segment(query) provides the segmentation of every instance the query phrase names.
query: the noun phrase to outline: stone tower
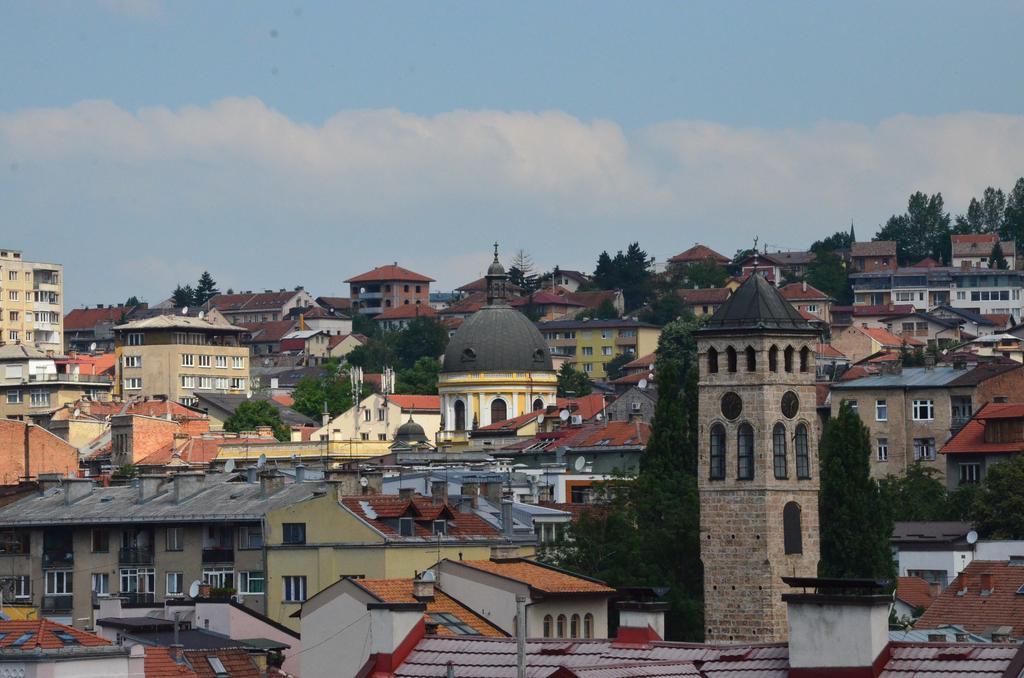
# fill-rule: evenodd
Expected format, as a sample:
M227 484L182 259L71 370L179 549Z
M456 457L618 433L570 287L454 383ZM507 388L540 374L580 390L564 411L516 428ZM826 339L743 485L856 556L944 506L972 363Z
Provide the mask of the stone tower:
M697 334L699 357L699 469L701 557L704 566L705 637L708 642L767 642L787 639L786 610L781 598L784 576L816 576L819 557L817 445L820 433L816 411L814 352L819 333L761 275L751 275Z

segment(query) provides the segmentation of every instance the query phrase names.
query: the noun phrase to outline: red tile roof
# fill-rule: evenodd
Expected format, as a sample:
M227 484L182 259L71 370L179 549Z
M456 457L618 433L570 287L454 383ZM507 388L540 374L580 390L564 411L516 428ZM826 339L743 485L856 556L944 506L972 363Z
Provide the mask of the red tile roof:
M435 586L433 599L426 602L425 620L430 614L451 614L485 637L507 637L507 633L496 627L467 607L463 605ZM393 603L414 603L419 602L413 595L413 579L352 579L353 583L368 592L382 602ZM435 633L439 636L455 636L460 634L443 625L439 625Z
M220 311L235 312L239 311L280 310L298 294L301 290L288 290L275 292L219 294L208 301L205 305L206 309L215 308Z
M384 309L382 313L374 316L374 320L409 319L420 317L430 318L434 318L438 315L437 311L428 305L424 304L407 304Z
M531 589L548 594L613 594L616 590L600 581L583 577L526 559L496 560L462 560L459 564L508 579L527 584Z
M435 412L440 412L440 397L431 395L389 395L388 400L398 405L401 409L406 411Z
M623 369L642 369L647 370L655 364L657 357L657 353L650 353L639 357L627 363L623 366Z
M146 678L178 678L182 676L193 677L197 674L185 663L178 663L172 658L171 649L166 647L147 647L144 662L144 671Z
M930 257L927 257L912 265L913 268L931 268L940 267L941 263L937 261Z
M188 420L205 418L204 414L173 401L166 401L154 399L127 404L122 402L104 401L77 401L71 406L65 407L54 412L52 419L63 420L71 418L75 409L79 409L82 415L100 418L124 414L154 417L167 417L167 415L180 422Z
M289 395L275 395L270 397L270 399L278 403L287 407L292 407L294 404L294 398Z
M830 299L829 295L814 287L805 283L800 283L794 282L780 287L779 290L783 297L790 301L801 300L815 300Z
M911 606L918 608L927 609L935 597L935 593L929 583L920 577L914 576L903 576L898 578L896 597Z
M729 263L730 259L706 246L701 244L696 245L668 259L670 263L687 263L703 261L710 258L721 264Z
M351 310L351 299L348 297L337 297L321 296L316 299L317 303L339 310Z
M75 640L72 645L76 644L84 647L107 646L113 645L110 641L90 633L45 619L23 620L0 621L0 633L4 634L0 639L0 649L11 651L19 650L30 652L38 647L44 650L61 649L70 645L59 638L55 633L66 634ZM25 634L33 634L17 646L13 644Z
M677 293L687 305L721 304L728 300L732 292L729 288L724 287L722 288L712 288L678 289Z
M220 674L216 673L208 661L208 657L215 656L221 661L229 678L261 678L261 674L247 650L239 648L232 649L202 650L185 650L185 656L195 674L198 678L217 678ZM148 671L145 678L149 678Z
M583 303L577 302L572 300L566 296L562 296L548 292L536 292L531 295L519 297L509 301L510 305L514 307L525 306L531 303L535 305L555 305L579 307L584 307Z
M615 303L620 293L615 290L594 290L590 291L565 292L560 294L574 304L587 308L595 309L606 301L613 304Z
M883 328L863 327L857 327L860 331L879 343L884 347L892 347L897 348L905 344L909 346L924 346L925 343L913 337L903 337L897 336Z
M989 403L976 413L945 445L941 450L942 453L957 453L1000 454L1024 452L1024 441L990 442L985 442L985 430L986 424L989 420L1006 419L1024 419L1024 404L1018 403Z
M911 304L892 304L888 305L857 305L850 307L833 307L833 313L847 309L851 312L854 317L877 316L893 316L904 315L915 312L915 307Z
M555 407L550 406L544 410L531 411L509 419L478 428L477 431L516 431L540 415L549 416L557 416L562 409L569 409L571 414L580 415L586 422L592 419L603 410L605 403L603 395L598 393L578 398L557 398Z
M285 336L295 328L297 321L288 319L289 320L272 321L257 323L243 323L239 325L248 331L252 338L249 343L279 342Z
M951 235L951 243L958 244L980 244L985 243L994 244L998 239L998 235L989 233L990 234L957 234Z
M640 371L619 377L611 381L610 383L618 385L625 385L638 384L643 380L651 381L652 380L647 371Z
M567 448L593 447L646 446L650 433L650 425L644 422L618 421L605 421L586 423L580 426L567 426L548 432L540 432L529 438L524 438L502 449L523 451L528 448L531 453L557 450Z
M816 350L817 355L828 358L846 358L846 356L831 345L826 343L818 343Z
M346 497L341 499L342 504L355 515L391 540L404 540L420 542L436 542L438 538L432 533L432 520L445 518L448 522L447 534L442 541L467 541L494 540L500 538L500 532L474 513L462 512L447 504L434 505L431 498L416 497L412 500L405 500L397 496L376 495L374 496ZM400 517L414 517L414 535L410 537L400 536L398 521Z
M103 308L90 308L74 309L64 316L64 331L91 330L97 325L103 323L116 323L123 319L124 315L136 307L107 307Z
M932 628L944 624L957 624L972 633L984 634L996 627L1007 626L1012 627L1012 635L1018 638L1024 637L1024 596L1016 592L1024 585L1024 567L1004 561L989 561L975 560L968 564L958 577L935 599L916 624L922 628ZM992 589L988 592L983 591L983 574L991 577Z
M897 243L894 241L871 241L867 242L854 242L851 247L851 257L866 257L871 256L875 257L882 256L890 256L895 257L897 253Z
M1012 316L1008 314L981 314L981 317L994 323L998 326L1003 328L1010 327Z
M339 335L331 335L328 341L328 349L332 349L350 337L352 337L360 343L365 345L367 342L367 337L358 333L351 333L353 334Z
M140 466L165 466L177 459L192 466L201 466L210 464L217 456L222 445L239 444L247 444L256 445L277 443L276 438L248 437L232 437L226 438L219 435L215 437L205 436L193 437L182 439L176 438L135 463Z
M455 291L460 292L478 292L485 293L487 288L487 282L485 277L481 277L457 288ZM515 294L519 294L523 291L522 287L514 284L508 283L508 289Z
M355 276L344 281L347 283L363 283L392 281L411 282L434 282L434 279L399 266L396 264L377 267L367 272Z

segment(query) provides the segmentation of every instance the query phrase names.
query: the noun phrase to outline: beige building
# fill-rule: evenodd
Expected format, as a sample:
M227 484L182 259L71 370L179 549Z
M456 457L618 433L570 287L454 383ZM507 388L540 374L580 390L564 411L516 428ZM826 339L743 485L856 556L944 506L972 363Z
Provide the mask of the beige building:
M394 440L397 429L411 418L422 426L430 441L434 439L441 426L440 397L424 395L385 395L374 393L365 398L357 405L336 417L311 435L311 440L349 441L347 440L389 442Z
M190 406L197 404L197 392L247 395L251 393L249 349L239 345L240 336L247 330L227 323L189 316L164 315L126 323L115 328L117 364L115 392L125 399L160 396Z
M79 370L79 365L73 361L55 360L53 356L30 345L20 344L0 344L0 418L24 420L29 419L45 422L53 411L75 402L84 396L94 400L108 400L112 384L109 376L84 373Z
M30 345L60 353L63 349L63 266L59 264L32 262L23 259L21 251L0 249L0 342Z

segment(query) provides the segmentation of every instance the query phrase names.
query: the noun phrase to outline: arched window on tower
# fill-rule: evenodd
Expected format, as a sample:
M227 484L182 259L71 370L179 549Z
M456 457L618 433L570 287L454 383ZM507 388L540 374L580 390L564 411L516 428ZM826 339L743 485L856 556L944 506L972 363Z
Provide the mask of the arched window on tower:
M782 423L777 423L773 430L773 459L774 475L776 479L783 479L787 478L786 430Z
M794 350L792 346L787 346L784 352L784 366L785 372L792 372L793 368Z
M567 618L565 614L560 614L557 618L557 638L566 638L566 634Z
M810 478L810 467L808 437L807 427L803 424L799 424L796 429L795 436L795 453L797 478L804 479Z
M454 409L454 427L456 431L462 431L466 430L466 414L465 403L461 400L456 400L453 407Z
M770 347L768 354L769 368L770 372L778 372L778 347L774 345Z
M712 346L707 352L707 367L708 373L718 373L718 351Z
M801 508L797 503L792 501L785 504L783 511L784 552L786 555L797 554L802 554Z
M726 349L727 361L727 366L728 372L733 373L737 372L737 354L735 349L731 346Z
M804 373L808 371L810 367L811 359L811 353L810 349L805 345L800 351L800 372Z
M552 615L549 614L544 616L543 623L543 638L550 638L552 637L554 621Z
M543 400L538 398L533 401L532 410L535 411L544 410L545 408Z
M709 458L710 462L709 475L710 479L715 480L723 480L725 477L725 454L726 446L724 425L716 424L711 427L710 434L710 453Z
M749 346L745 349L746 369L748 372L752 372L756 371L756 353L754 347Z
M495 423L507 420L507 404L502 398L495 398L491 403L490 410L491 420L490 418L491 423Z
M570 619L570 638L579 638L580 629L580 625L581 619L579 614L573 614Z
M737 433L737 478L743 480L752 480L754 477L754 434L752 425L745 423L739 426Z
M593 614L589 613L585 613L583 621L584 625L583 637L587 639L592 639L594 636L594 619Z

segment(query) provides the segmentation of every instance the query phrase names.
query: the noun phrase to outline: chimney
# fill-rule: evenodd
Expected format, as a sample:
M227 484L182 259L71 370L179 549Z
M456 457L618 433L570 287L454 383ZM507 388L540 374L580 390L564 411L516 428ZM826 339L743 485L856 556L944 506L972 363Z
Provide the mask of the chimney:
M669 608L668 603L650 602L623 601L616 604L619 611L619 623L618 634L616 638L616 643L645 644L652 641L661 641L664 637L664 623L665 613Z
M275 470L264 471L260 475L261 497L268 497L284 487L284 477Z
M202 472L182 472L177 474L173 477L174 491L174 500L176 504L180 503L194 496L204 488L205 474Z
M184 664L185 662L184 649L182 644L173 644L169 646L169 655L174 662L178 664Z
M400 499L404 501L412 501L414 497L415 493L414 488L400 488L398 494Z
M412 592L413 597L422 602L432 601L434 597L435 574L430 570L426 570L413 579Z
M500 506L502 495L502 485L501 481L491 481L483 483L483 494L487 501L497 506Z
M889 641L889 607L892 601L891 595L885 595L883 585L871 580L837 580L791 577L783 577L783 581L793 587L802 588L804 592L784 593L781 598L786 603L789 629L789 659L791 672L817 672L836 671L852 675L854 670L859 669L868 675L878 659L887 648ZM814 593L805 592L813 587Z
M295 476L295 483L301 483L305 481L306 471L306 467L303 463L299 463L294 466Z
M986 572L979 575L980 594L984 596L990 595L994 589L994 582L993 575L990 573Z
M245 469L246 477L246 482L252 484L256 483L259 471L259 468L255 466L250 466Z
M34 424L26 421L23 431L23 453L24 477L27 482L31 477L31 453L31 432Z
M273 427L266 425L261 425L256 427L256 433L257 437L264 438L274 438L274 434Z
M934 369L935 365L935 358L934 354L925 352L924 360L924 364L926 369L930 370Z
M40 492L44 493L50 490L61 486L62 476L60 473L44 473L38 475L37 482Z
M802 280L802 291L805 292L807 291L807 283L805 279L803 282Z
M65 505L70 505L91 494L93 490L94 484L92 479L84 478L67 478L63 480L64 492L64 501Z
M474 482L463 482L461 489L461 495L465 498L467 497L471 499L472 505L475 508L478 504L478 496L480 492L480 487L478 483Z
M513 501L509 498L501 500L501 531L504 536L509 537L513 536L514 532Z
M361 494L368 495L378 495L383 494L383 472L378 470L368 471L361 472L361 476L367 478L367 483L364 488L361 484L362 490Z
M433 480L430 487L432 502L435 505L439 505L447 502L447 496L448 484L446 480Z
M155 474L143 474L138 477L138 503L143 503L151 499L156 496L165 478L163 475Z
M490 560L496 562L515 560L519 559L520 555L518 546L511 544L503 544L490 547Z

